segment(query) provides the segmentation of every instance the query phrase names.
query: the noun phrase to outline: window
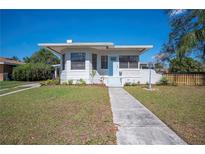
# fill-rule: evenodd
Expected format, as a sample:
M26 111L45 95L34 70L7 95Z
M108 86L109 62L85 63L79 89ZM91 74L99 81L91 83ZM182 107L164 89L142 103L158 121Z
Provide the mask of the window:
M85 53L71 53L71 70L84 70L85 68Z
M107 69L108 67L108 56L101 56L101 69Z
M138 63L139 59L138 61L138 56L119 56L120 68L138 68Z
M129 56L129 68L138 68L138 56Z
M92 68L93 70L97 70L97 54L92 54Z
M65 54L63 54L62 57L62 70L65 70Z
M128 66L129 56L120 56L119 59L120 64L120 68L128 68Z

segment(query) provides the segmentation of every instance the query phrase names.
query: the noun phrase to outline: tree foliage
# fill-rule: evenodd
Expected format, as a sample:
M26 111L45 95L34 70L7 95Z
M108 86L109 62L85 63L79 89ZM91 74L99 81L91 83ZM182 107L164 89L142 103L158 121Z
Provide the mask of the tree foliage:
M158 62L159 63L155 63L155 67L154 65L155 70L157 73L161 73L165 71L165 68L163 64Z
M181 59L182 58L190 56L191 54L196 56L198 58L204 62L205 62L205 10L170 10L166 11L169 16L171 28L171 32L170 32L168 41L164 44L161 52L159 58L163 61L168 61L176 57Z
M192 58L184 58L178 59L180 58L175 58L171 60L170 63L170 68L169 66L170 72L175 73L184 73L199 72L203 71L202 68L202 64Z
M20 59L16 56L12 56L11 59L18 61L20 61Z
M49 65L42 63L38 63L34 64L32 63L28 63L26 64L20 65L14 68L12 74L13 79L19 81L38 81L50 79L52 78L52 75L54 71L54 68L50 65Z
M29 58L30 57L25 57L23 58L24 62L29 63L42 63L51 65L55 64L59 64L60 62L59 58L48 50L46 49L40 49L40 50L36 52Z
M23 58L23 61L26 63L30 63L31 62L31 58L30 58L26 56L26 57Z

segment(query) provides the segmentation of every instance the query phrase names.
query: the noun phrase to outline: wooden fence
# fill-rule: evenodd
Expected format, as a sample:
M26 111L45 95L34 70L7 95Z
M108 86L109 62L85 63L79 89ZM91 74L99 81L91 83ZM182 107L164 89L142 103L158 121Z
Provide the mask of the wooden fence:
M163 75L167 78L169 83L173 85L185 85L192 86L201 85L205 85L205 73L201 73L199 74L165 74Z

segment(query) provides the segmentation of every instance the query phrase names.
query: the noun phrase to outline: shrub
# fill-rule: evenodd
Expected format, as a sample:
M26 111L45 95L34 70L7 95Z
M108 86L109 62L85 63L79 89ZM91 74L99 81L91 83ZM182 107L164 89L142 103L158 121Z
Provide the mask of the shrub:
M43 86L47 86L47 85L46 81L42 81L41 83L40 81L40 85Z
M53 80L49 79L40 83L41 85L41 86L54 85L59 85L60 84L60 80L61 79L57 78Z
M82 79L79 80L75 83L81 85L86 85L86 82Z
M68 85L73 85L73 80L68 80Z
M138 81L137 83L133 82L134 83L130 82L128 82L124 84L126 85L124 86L135 86L139 85Z
M50 79L52 78L52 75L54 71L54 68L52 66L45 64L41 63L37 63L33 64L34 63L30 63L26 64L20 65L14 68L12 74L13 79L19 81L38 81Z
M166 77L162 77L158 83L160 85L168 85L168 79Z
M131 86L133 84L131 82L127 82L123 85L127 86Z
M53 80L52 79L53 84L58 85L60 84L60 78L59 77L57 78Z
M64 82L60 85L68 85L68 83L66 82Z
M201 63L196 60L195 59L186 57L187 58L180 58L182 59L176 58L172 59L170 62L169 68L170 72L177 73L183 73L198 72L202 72L203 68Z
M82 79L80 79L79 82L81 85L86 85L86 81L85 81Z
M133 86L137 86L139 84L135 83L130 84Z

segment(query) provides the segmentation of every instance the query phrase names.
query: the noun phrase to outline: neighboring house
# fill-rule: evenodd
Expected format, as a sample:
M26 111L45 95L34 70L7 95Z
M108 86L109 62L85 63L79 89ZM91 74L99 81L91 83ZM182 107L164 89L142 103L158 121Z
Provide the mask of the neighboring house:
M13 68L14 67L21 64L25 64L19 61L17 61L15 60L10 58L6 58L0 57L0 81L6 80L10 80L12 76L12 72Z
M61 57L61 66L60 75L61 83L69 81L67 80L72 80L76 82L82 78L88 84L97 83L103 83L108 86L123 86L126 82L133 83L139 83L144 84L148 82L150 73L149 69L141 69L140 66L139 56L146 51L152 48L152 45L115 45L112 43L104 43L100 42L96 43L73 43L72 40L68 40L67 43L43 43L38 45L45 48L46 48L53 52ZM156 73L152 68L151 73L152 79L152 83L156 83L161 77L161 75ZM93 78L91 74L95 69L96 74Z

